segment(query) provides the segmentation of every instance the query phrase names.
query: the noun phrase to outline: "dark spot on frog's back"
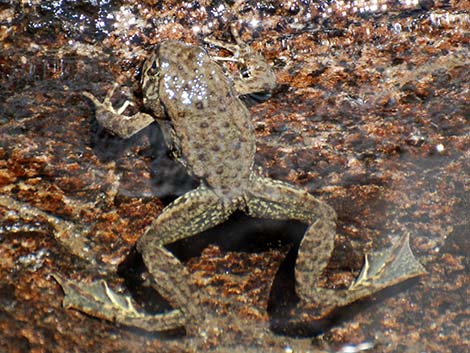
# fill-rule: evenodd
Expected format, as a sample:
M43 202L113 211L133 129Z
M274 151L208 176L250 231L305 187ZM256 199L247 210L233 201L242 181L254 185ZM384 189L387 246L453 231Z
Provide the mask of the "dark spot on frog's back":
M224 170L223 166L218 166L216 169L216 173L218 174L222 174Z
M238 151L241 147L242 144L240 140L236 141L235 141L230 144L230 146L234 151ZM246 141L245 139L242 140Z
M236 160L240 158L240 154L236 149L230 156L231 160Z
M193 62L195 60L196 56L196 54L194 50L192 50L188 52L187 57L188 62Z

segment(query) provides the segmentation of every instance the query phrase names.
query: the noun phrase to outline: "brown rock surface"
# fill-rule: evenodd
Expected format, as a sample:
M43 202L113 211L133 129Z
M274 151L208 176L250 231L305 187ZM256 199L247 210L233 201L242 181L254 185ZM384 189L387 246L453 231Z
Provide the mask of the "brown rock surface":
M470 162L469 53L469 1L268 1L225 2L215 1L162 1L77 2L67 1L0 1L0 352L312 352L366 341L375 343L374 352L439 353L465 353L469 345ZM125 85L116 101L138 93L139 67L153 44L169 38L200 44L206 34L229 41L228 24L239 19L244 38L274 64L280 86L268 101L250 105L258 138L257 163L271 176L304 187L333 206L339 215L336 251L323 280L326 286L347 286L360 270L363 252L389 245L392 238L410 231L413 250L429 275L399 286L339 313L334 323L324 323L325 334L304 326L286 336L265 330L266 326L282 327L284 309L295 301L292 286L292 260L288 254L271 292L270 285L289 247L298 241L304 230L296 225L254 221L240 216L202 236L182 241L172 247L192 271L195 283L212 295L213 301L203 304L221 315L208 329L209 339L185 338L182 332L151 334L119 326L61 307L62 291L50 275L54 272L85 280L104 277L115 289L135 284L131 291L148 310L161 310L166 305L134 281L140 262L129 259L132 247L147 226L169 200L195 186L166 155L157 126L152 126L127 142L111 136L97 125L92 107L79 93L86 90L102 97L117 79Z

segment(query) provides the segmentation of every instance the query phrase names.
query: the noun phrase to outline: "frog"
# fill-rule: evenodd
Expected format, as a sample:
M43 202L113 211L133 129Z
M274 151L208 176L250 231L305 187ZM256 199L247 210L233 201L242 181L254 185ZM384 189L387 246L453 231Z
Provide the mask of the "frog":
M276 75L266 59L242 40L238 30L230 27L235 43L227 43L211 38L204 39L207 45L224 49L231 53L231 58L211 56L203 46L188 44L182 41L168 40L159 43L143 64L140 83L143 95L143 104L149 112L138 112L130 116L123 113L132 102L126 101L118 110L110 103L118 84L114 84L102 102L89 92L82 92L94 105L98 122L110 132L122 138L129 138L156 121L160 125L165 142L174 156L199 183L198 187L184 194L165 207L136 243L152 280L150 285L172 305L172 310L154 315L137 309L129 295L116 293L103 280L84 285L56 274L65 293L64 306L74 308L94 316L150 331L164 331L183 326L188 334L196 334L206 312L201 303L201 296L191 283L191 275L186 267L166 246L176 241L191 237L224 222L238 209L251 217L279 220L295 220L306 224L307 228L298 247L295 265L295 291L300 300L299 305L316 305L323 308L343 307L403 281L423 274L425 270L413 255L409 245L409 234L403 235L388 248L365 255L365 263L359 275L348 288L340 289L325 288L320 285L320 279L332 256L336 234L337 215L332 207L302 188L283 181L267 177L255 166L256 138L251 115L240 96L260 92L272 92L276 85ZM231 60L237 64L239 74L231 75L224 67L222 60Z

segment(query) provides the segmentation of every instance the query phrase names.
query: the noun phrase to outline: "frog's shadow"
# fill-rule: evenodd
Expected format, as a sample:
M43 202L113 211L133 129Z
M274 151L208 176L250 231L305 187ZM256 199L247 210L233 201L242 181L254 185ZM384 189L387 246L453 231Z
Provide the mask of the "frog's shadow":
M294 290L294 268L297 249L307 226L295 221L277 221L265 219L256 219L248 216L237 210L226 222L192 237L187 238L165 246L183 262L201 255L202 251L210 245L217 246L223 253L232 252L258 253L273 249L278 249L288 252L278 271L271 290L268 311L275 313L279 307L284 307L295 304L297 300ZM119 265L118 270L119 277L124 278L126 286L136 301L142 304L146 311L153 313L157 313L171 308L166 301L150 287L143 285L142 274L146 272L146 268L140 255L134 247L129 254L124 262Z
M91 122L91 129L92 131L90 145L96 155L102 163L107 163L112 161L116 161L117 172L121 172L121 158L126 159L130 158L127 154L128 151L138 149L137 155L134 158L150 160L149 171L150 169L150 183L151 197L157 197L166 205L178 197L198 186L198 182L189 176L183 166L172 158L170 152L164 142L163 135L160 128L157 123L153 123L143 130L128 139L122 139L111 134L101 127L94 118ZM143 195L139 190L132 188L127 190L120 188L119 195L123 196L138 197L148 197L148 195Z

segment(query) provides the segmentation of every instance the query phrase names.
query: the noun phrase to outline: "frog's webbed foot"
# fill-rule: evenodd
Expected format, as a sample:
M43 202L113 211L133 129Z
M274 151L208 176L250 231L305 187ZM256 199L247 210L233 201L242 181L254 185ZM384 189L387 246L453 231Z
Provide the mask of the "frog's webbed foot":
M129 101L125 101L121 107L116 110L112 105L111 99L118 85L116 82L108 92L102 103L95 96L88 92L82 92L83 95L91 100L95 106L96 110L96 118L100 125L102 126L112 133L122 138L128 138L146 127L152 123L154 119L151 115L139 112L131 116L122 115L129 105L133 105L133 103Z
M349 288L350 291L360 292L363 291L370 291L375 292L379 290L396 284L411 278L425 274L426 272L422 265L417 261L412 252L409 245L409 234L405 234L392 246L381 251L374 252L365 255L365 262L360 274L356 280Z
M138 311L132 303L129 296L118 294L108 287L106 282L102 280L96 281L89 284L68 280L57 274L52 275L60 285L64 291L65 295L63 302L64 308L73 308L90 315L129 326L137 327L149 331L165 331L185 326L186 320L182 311L177 308L165 313L153 315Z
M339 290L323 288L310 288L310 290L304 290L301 296L302 301L300 307L313 305L316 309L317 316L322 317L335 308L345 306L354 302L365 298L384 289L418 276L424 275L426 272L423 266L417 261L412 252L409 245L409 235L405 234L390 247L383 250L370 253L365 255L365 262L360 274L356 280L350 285L348 289Z
M317 307L321 307L320 312L325 313L334 308L344 306L367 297L384 289L392 286L409 279L425 274L426 272L422 265L417 261L412 252L409 245L409 235L406 234L390 247L383 250L370 253L365 255L365 262L360 274L356 280L352 283L348 289L338 290L322 288L310 288L310 290L303 291L301 298L304 304L310 304L315 303Z
M203 40L207 43L230 51L234 55L231 57L212 57L212 59L219 61L233 61L239 64L239 77L234 78L234 85L235 89L239 95L244 95L262 92L270 92L276 87L276 77L271 67L262 55L254 50L242 40L235 25L231 24L230 30L237 44L227 43L211 38L206 38Z

